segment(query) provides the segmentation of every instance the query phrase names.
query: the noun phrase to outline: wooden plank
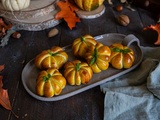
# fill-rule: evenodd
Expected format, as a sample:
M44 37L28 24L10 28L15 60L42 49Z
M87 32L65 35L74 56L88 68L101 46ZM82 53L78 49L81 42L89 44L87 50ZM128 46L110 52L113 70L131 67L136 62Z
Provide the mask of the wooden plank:
M26 44L27 42L22 39L20 40L18 40L11 38L9 41L8 45L3 48L0 49L0 57L1 55L0 63L5 65L5 68L2 74L4 78L3 79L4 84L4 88L8 90L8 92L11 104L13 108L14 109L14 105L15 99L17 92L18 88L21 78L21 70L22 70L25 59L26 53L27 53ZM3 109L0 110L1 112L0 118L3 118L0 120L7 120L12 113L11 111L8 111L3 108ZM29 42L28 38L27 41ZM28 36L30 36L29 33ZM0 107L2 107L1 105ZM13 109L13 113L14 111Z
M104 94L101 92L99 87L94 88L66 99L54 102L45 102L39 101L30 96L26 91L23 86L21 80L21 72L25 64L43 50L49 48L54 45L58 45L62 46L62 47L72 43L74 39L81 36L81 35L88 34L95 36L106 33L113 33L115 32L125 34L130 34L130 33L134 34L141 40L141 44L150 46L149 45L146 40L141 31L144 26L154 23L154 17L149 13L144 10L139 10L135 12L132 12L126 9L122 12L118 12L114 11L112 7L105 2L106 9L105 13L101 16L97 18L93 19L82 19L81 22L77 23L75 28L72 30L70 30L65 22L62 22L55 27L59 30L59 34L54 37L50 38L47 37L47 34L51 28L45 30L37 31L20 31L22 35L21 39L17 40L10 37L9 44L4 48L0 48L0 64L5 64L5 70L0 74L4 75L4 87L8 89L10 99L13 107L13 111L19 116L19 119L34 120L51 120L49 119L58 120L64 119L67 120L101 120L103 119L104 105ZM130 17L131 21L130 25L125 27L121 26L117 23L116 18L119 14L126 14ZM11 119L12 120L16 120L15 116L11 112L6 110L0 105L0 119L3 120Z
M116 27L118 25L116 24L115 23L115 18L113 13L113 9L112 6L108 5L109 4L104 3L106 7L105 13L101 16L99 18L91 19L88 21L89 30L89 34L94 35L92 36L97 36L102 34L111 33L116 33L117 31Z

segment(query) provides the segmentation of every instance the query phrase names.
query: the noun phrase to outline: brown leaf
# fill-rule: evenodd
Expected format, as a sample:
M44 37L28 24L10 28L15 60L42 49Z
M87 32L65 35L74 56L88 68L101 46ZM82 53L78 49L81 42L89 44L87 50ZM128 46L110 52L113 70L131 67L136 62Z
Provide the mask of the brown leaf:
M160 45L160 24L158 23L155 25L151 25L143 29L143 30L147 30L150 29L155 30L158 34L158 38L156 42L153 44L158 45Z
M12 29L12 24L5 24L5 23L1 17L0 19L0 38L1 38L6 35L7 29L8 31L11 27Z
M0 72L4 69L4 65L0 65Z
M12 109L9 98L8 93L8 91L4 89L3 88L2 78L4 77L0 76L0 103L5 109L10 110Z
M0 25L3 25L4 23L2 18L0 18Z
M78 8L74 6L74 5L69 2L68 1L68 0L64 1L65 2L61 1L57 2L57 4L61 10L60 9L60 13L59 11L55 16L55 19L58 20L62 19L63 18L67 23L69 28L72 30L73 26L74 28L77 22L80 22L80 18L76 16L75 11L78 11Z

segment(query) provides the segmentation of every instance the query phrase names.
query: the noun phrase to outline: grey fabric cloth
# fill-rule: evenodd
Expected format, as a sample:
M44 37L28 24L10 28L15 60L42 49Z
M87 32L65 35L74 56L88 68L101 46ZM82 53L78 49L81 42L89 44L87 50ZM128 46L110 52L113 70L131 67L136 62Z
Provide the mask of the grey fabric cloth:
M115 79L104 84L100 85L101 90L103 91L105 95L104 104L104 120L160 120L160 47L143 47L141 46L144 56L142 63L137 68L130 72L122 76Z

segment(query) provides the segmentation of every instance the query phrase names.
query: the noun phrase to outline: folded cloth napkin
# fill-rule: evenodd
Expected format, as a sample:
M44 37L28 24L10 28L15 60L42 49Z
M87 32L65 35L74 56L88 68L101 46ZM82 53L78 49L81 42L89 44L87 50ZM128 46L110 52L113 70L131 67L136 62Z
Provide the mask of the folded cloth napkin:
M141 64L137 68L130 72L113 80L101 85L100 86L101 90L105 93L104 106L104 120L160 120L160 47L145 47L141 46L142 52L143 50L144 57Z

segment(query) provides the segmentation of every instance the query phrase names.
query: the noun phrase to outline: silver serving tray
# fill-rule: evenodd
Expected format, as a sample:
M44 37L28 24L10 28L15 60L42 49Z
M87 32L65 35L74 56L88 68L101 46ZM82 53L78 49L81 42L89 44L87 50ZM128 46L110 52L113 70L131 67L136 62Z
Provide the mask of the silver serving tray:
M113 33L109 33L111 34L106 34L94 37L97 41L109 46L114 43L121 43L124 45L126 45L134 50L135 54L135 59L134 63L132 67L128 69L124 69L120 70L114 68L110 65L108 69L99 73L95 74L93 74L93 76L89 83L88 83L84 85L77 86L65 85L67 86L63 89L61 94L50 98L44 97L42 97L36 94L35 88L36 84L36 80L37 76L40 71L34 64L34 59L28 62L25 66L22 72L22 82L27 92L33 97L39 100L44 101L55 101L64 99L72 96L87 90L102 84L114 79L131 71L137 67L141 62L143 58L143 54L141 49L140 47L139 40L133 35L132 34L127 36L121 34ZM69 57L69 61L71 61L76 59L78 59L74 57L72 53L71 45L67 46L62 48L68 53Z

